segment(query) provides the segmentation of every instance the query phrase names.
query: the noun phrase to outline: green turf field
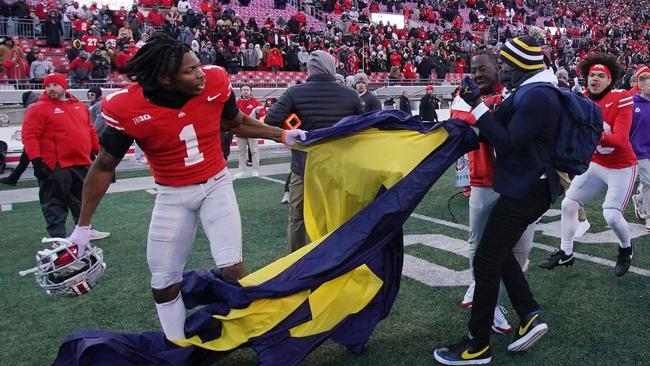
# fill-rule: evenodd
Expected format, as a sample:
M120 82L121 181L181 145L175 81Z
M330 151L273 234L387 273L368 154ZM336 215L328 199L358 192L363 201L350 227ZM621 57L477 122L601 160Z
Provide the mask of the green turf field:
M73 298L50 297L37 287L32 278L20 278L16 272L33 266L34 251L41 248L40 238L45 235L44 222L37 203L14 204L12 212L0 212L0 249L0 283L3 293L0 307L5 312L0 319L0 365L49 365L66 334L86 328L96 328L127 332L156 330L159 326L149 289L149 277L145 259L145 239L154 197L143 191L107 195L98 211L94 224L99 229L113 232L111 237L96 243L103 248L107 267L103 281L89 295ZM559 268L551 272L538 269L535 265L549 253L533 248L527 276L551 330L529 353L508 355L506 348L511 336L493 336L493 365L650 365L650 277L632 274L616 279L612 268L579 259L573 268ZM436 347L457 340L465 334L469 311L457 307L466 287L437 287L403 276L400 292L391 315L378 326L362 355L358 356L331 342L325 343L307 358L305 365L434 365L432 350ZM251 178L235 181L235 187L243 221L244 255L248 268L255 270L285 254L286 218L287 206L279 204L283 191L283 184L260 179ZM405 226L405 235L438 234L450 239L466 240L465 226L450 227L452 219L447 208L447 199L458 190L450 187L452 175L446 174L416 210L419 218L411 218ZM405 247L406 254L455 271L465 271L468 267L466 258L442 248L434 248L422 242ZM207 268L212 264L206 239L201 232L198 236L188 262L188 268ZM615 260L616 246L612 243L577 244L575 251L610 260ZM638 238L633 265L650 271L650 236ZM601 198L586 207L592 226L589 233L600 233L607 230L600 213ZM250 350L244 349L233 352L222 364L231 365L255 365L255 354ZM452 201L451 208L461 225L467 225L467 197L460 196ZM537 243L557 246L560 240L537 231L535 239ZM558 217L544 217L542 225L557 225ZM517 323L513 310L507 316L513 326ZM637 223L628 207L628 221ZM442 224L425 221L430 218L444 220ZM284 181L285 176L274 176L277 180ZM594 240L605 237L599 234Z

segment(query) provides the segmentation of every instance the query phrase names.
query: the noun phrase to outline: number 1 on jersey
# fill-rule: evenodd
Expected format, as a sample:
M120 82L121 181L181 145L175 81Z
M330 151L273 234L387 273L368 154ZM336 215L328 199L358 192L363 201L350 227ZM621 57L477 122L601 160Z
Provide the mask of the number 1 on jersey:
M184 127L181 131L179 135L180 140L185 142L186 148L186 153L188 157L184 158L185 166L190 166L202 162L204 159L203 153L200 152L199 147L198 141L195 130L192 124L191 124Z

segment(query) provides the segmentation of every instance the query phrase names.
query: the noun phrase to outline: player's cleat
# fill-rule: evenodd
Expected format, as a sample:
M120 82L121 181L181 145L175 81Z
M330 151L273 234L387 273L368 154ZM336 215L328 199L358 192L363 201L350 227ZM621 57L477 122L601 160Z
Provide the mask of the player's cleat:
M281 200L281 203L286 204L290 203L289 202L289 192L285 192Z
M578 224L577 229L574 235L574 238L578 238L583 236L589 229L590 227L590 223L586 219L583 221L579 221Z
M572 266L574 262L574 258L573 254L568 255L567 256L563 250L556 250L550 257L544 260L537 265L541 268L551 270L558 266Z
M463 300L458 305L462 308L468 308L472 306L473 302L473 297L475 286L475 281L472 281L469 286L465 294Z
M644 211L642 202L640 194L635 194L632 196L632 200L634 208L635 217L640 220L644 219L646 218L646 214Z
M616 263L614 270L616 277L620 277L626 274L630 267L633 254L634 243L631 243L631 246L627 248L623 248L619 247L618 251L619 250Z
M109 232L104 232L98 231L94 229L91 229L90 236L90 240L99 240L104 239L110 236L112 234Z
M543 322L538 312L533 312L524 319L521 322L515 333L513 342L508 346L508 350L512 352L518 352L528 350L541 339L541 338L548 330L547 324Z
M259 175L260 175L258 170L256 169L254 169L251 174L253 178L254 177L259 177Z
M492 329L495 332L499 334L508 334L512 332L513 328L509 324L505 316L507 313L506 309L502 306L496 306L495 309L493 324Z
M645 225L646 231L649 231L650 233L650 218L646 218L645 221Z
M446 365L479 365L491 363L491 349L489 345L475 345L472 339L465 337L459 342L449 346L437 349L434 352L435 359L440 363Z

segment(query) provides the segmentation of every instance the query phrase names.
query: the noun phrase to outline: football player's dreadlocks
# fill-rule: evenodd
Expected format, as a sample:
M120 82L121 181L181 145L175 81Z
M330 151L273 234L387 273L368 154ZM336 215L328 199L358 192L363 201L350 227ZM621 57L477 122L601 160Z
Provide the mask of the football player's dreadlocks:
M127 75L134 81L139 83L145 91L160 89L159 78L163 76L172 76L177 73L182 63L183 55L191 50L188 44L181 41L173 39L167 34L160 32L156 32L150 37L148 41L135 55L127 64L125 70Z

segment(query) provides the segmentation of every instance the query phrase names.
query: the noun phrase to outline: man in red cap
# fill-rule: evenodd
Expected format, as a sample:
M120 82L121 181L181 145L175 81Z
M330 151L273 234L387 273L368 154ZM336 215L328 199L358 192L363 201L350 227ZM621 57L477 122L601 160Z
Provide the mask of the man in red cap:
M650 68L644 65L642 65L637 68L630 81L631 85L630 93L634 95L634 94L638 94L640 91L638 84L639 79L642 74L650 73Z
M438 121L438 117L436 111L439 107L440 100L434 95L434 89L432 85L428 85L426 88L426 93L422 98L420 102L419 110L419 114L422 120L427 121Z
M39 184L39 199L50 237L66 237L66 218L70 210L76 223L80 213L82 185L91 163L91 154L96 154L99 149L98 139L86 106L66 91L68 86L66 76L61 74L48 74L44 80L44 91L37 102L27 110L22 127L22 139L26 152L34 167L34 172Z

